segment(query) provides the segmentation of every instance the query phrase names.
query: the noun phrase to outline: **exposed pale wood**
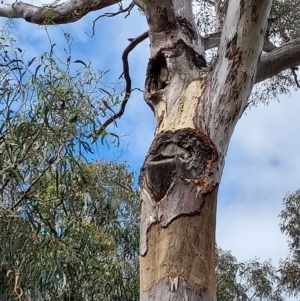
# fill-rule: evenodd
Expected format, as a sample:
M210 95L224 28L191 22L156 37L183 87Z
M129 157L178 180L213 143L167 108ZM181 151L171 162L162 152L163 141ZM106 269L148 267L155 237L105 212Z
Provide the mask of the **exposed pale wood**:
M146 255L141 257L141 292L142 300L185 300L183 299L176 299L176 294L171 294L173 288L169 287L164 289L165 294L163 299L159 299L160 292L154 287L159 284L160 280L169 277L174 278L179 277L179 287L182 280L188 283L188 290L194 290L195 294L205 290L210 297L210 300L215 300L214 269L215 227L216 201L217 189L211 193L203 196L203 203L200 212L196 213L192 216L182 216L173 221L169 226L164 228L158 223L154 223L148 232L148 250ZM192 195L186 195L187 201L193 202ZM155 298L149 297L155 293ZM184 293L180 296L184 297Z
M159 300L168 301L200 301L198 300L205 301L211 301L214 299L210 295L208 291L204 290L198 290L192 289L188 283L180 277L166 277L161 280L148 292L141 292L140 301L155 301ZM180 296L180 298L177 297Z
M231 135L246 103L255 81L257 66L263 48L266 26L272 0L256 0L246 1L230 0L219 47L218 57L214 65L208 69L204 67L205 61L204 44L196 30L195 21L187 1L172 0L160 1L136 0L148 19L151 55L147 72L145 95L146 100L153 110L157 121L156 136L145 161L140 180L142 208L141 223L141 300L184 300L187 290L192 291L189 300L215 300L213 249L214 237L215 205L217 188L220 181L224 165L224 160ZM183 139L177 139L181 135L189 137L188 141L194 141L199 154ZM203 164L195 172L192 168L200 157ZM178 280L178 292L173 292L172 283ZM171 279L171 287L166 287L167 279ZM200 292L209 292L201 296ZM208 162L212 162L208 170Z

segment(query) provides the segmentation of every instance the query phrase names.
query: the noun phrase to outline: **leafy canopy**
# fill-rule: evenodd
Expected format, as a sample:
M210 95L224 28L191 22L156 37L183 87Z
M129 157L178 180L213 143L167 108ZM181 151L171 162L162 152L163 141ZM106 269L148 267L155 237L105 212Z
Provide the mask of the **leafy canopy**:
M126 166L100 161L91 163L89 158L94 151L90 142L90 134L101 125L101 121L113 114L112 107L118 104L119 87L107 88L102 81L105 72L93 71L91 65L79 60L73 60L71 50L72 39L69 34L64 34L67 45L65 61L55 55L56 45L50 42L49 51L26 62L24 58L24 51L18 47L9 33L9 24L0 32L0 229L0 284L1 300L137 300L138 290L137 278L138 222L139 205L137 192L131 188L133 184L133 175Z

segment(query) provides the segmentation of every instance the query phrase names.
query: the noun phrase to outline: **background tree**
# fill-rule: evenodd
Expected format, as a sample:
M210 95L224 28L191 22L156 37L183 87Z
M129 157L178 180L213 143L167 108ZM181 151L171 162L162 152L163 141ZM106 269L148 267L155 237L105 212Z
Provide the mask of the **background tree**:
M119 113L102 125L92 136L100 135L106 126L122 115L131 90L126 54L139 42L149 35L151 54L146 75L145 94L146 101L154 111L157 123L156 134L145 161L140 179L142 206L141 226L141 300L174 300L178 299L200 300L205 299L214 300L216 296L214 274L214 236L217 193L224 165L224 160L232 133L238 120L248 105L248 99L254 85L291 67L295 77L295 66L299 64L299 38L288 41L278 28L278 38L283 45L270 51L269 34L267 23L271 24L270 12L272 0L250 1L229 0L228 4L223 1L204 1L209 8L214 10L215 31L223 30L219 37L202 37L198 31L192 9L191 1L153 1L135 0L134 2L145 14L150 30L132 41L123 59L126 84L126 94ZM122 1L68 2L62 4L40 8L20 2L10 5L0 5L0 15L8 17L21 17L30 22L41 24L55 24L72 22L90 12ZM205 50L218 45L217 57L207 66ZM264 45L267 53L261 56ZM290 1L294 8L298 3ZM289 31L288 23L284 30Z
M256 258L247 262L238 262L236 258L229 251L225 251L220 248L216 248L216 273L217 295L217 301L242 300L248 301L251 300L277 300L279 301L284 300L284 295L280 285L277 271L270 261L261 262Z
M300 227L300 191L298 190L293 193L287 194L283 201L283 209L280 214L280 227L283 233L287 235L289 244L290 252L284 260L280 260L279 264L279 268L275 268L270 261L260 262L256 259L246 262L238 262L231 252L225 251L220 248L216 248L216 272L217 294L217 300L285 300L289 296L298 297L300 293L299 285L300 273L299 251Z
M281 284L287 292L291 295L296 296L300 296L300 189L291 194L287 194L283 201L284 207L280 215L281 219L280 227L283 233L285 233L288 237L289 246L290 252L285 260L281 261L280 268L279 270L281 274Z
M137 192L131 188L133 184L133 174L123 165L101 161L91 163L89 157L93 150L86 140L89 129L97 125L100 110L103 116L109 114L109 104L116 102L113 90L102 85L101 80L103 73L94 73L90 66L81 61L73 61L71 57L71 37L65 34L68 47L65 61L59 61L54 52L55 45L50 44L50 52L26 62L22 57L22 49L17 47L6 28L2 31L0 56L1 100L0 127L1 131L0 152L1 187L0 214L0 300L8 300L138 300L138 239L139 201ZM84 67L78 69L72 67L79 64Z

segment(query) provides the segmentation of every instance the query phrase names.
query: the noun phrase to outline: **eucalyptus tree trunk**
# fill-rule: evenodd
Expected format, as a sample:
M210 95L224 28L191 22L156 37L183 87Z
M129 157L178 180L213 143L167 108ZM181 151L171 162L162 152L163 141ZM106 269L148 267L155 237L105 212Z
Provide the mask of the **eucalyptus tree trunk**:
M182 301L215 301L216 295L214 269L215 228L217 195L229 142L237 121L241 117L254 84L264 80L286 69L300 64L300 38L295 39L277 48L267 40L265 33L272 0L229 0L225 21L220 18L216 22L217 30L222 27L222 33L216 32L211 39L202 38L197 30L190 0L132 0L145 14L148 22L151 54L146 75L145 92L145 99L153 111L156 119L156 129L155 136L142 168L140 182L142 206L141 217L141 257L140 261L141 281L141 301ZM119 0L69 0L62 3L39 7L21 2L10 4L0 3L0 17L22 18L29 22L40 24L58 24L74 22L90 12L123 2ZM127 82L126 93L120 112L105 125L122 115L131 90L128 68L127 55L146 35L132 41L122 58L124 63L124 76ZM218 55L213 64L206 66L205 50L212 47L218 47ZM206 0L216 6L222 0ZM263 47L267 53L261 56Z
M262 50L271 0L230 0L219 47L218 58L210 68L206 68L204 44L196 28L191 1L169 0L135 0L145 13L148 21L151 53L146 76L145 99L154 112L156 120L156 129L155 136L145 160L140 177L142 207L141 220L141 250L140 269L141 301L160 300L216 300L215 277L215 264L214 260L216 211L217 193L224 165L224 159L233 130L247 103L248 97L255 82L258 63Z

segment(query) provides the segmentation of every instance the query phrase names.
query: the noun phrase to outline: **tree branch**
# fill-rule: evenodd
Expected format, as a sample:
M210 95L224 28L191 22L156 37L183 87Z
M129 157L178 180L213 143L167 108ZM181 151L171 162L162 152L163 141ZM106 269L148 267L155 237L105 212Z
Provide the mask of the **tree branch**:
M126 105L130 97L131 93L131 80L129 72L128 56L129 54L136 46L147 38L148 38L149 33L147 31L142 34L134 39L130 39L130 43L125 49L122 56L123 66L123 72L124 78L126 83L125 94L124 98L121 104L120 110L103 123L100 128L90 135L90 137L93 137L93 143L98 137L110 124L123 115Z
M121 2L121 0L69 0L63 3L55 5L45 5L41 7L36 6L26 3L17 1L12 4L6 4L0 3L0 17L13 18L22 18L29 22L37 24L44 25L64 24L74 22L80 19L87 14L92 11L96 11L115 4Z
M203 37L202 37L204 45L205 50L208 50L215 47L218 47L220 42L221 32L222 31L218 31ZM277 48L272 42L267 39L264 40L263 51L268 52L270 52Z
M260 82L277 74L289 68L292 68L296 66L300 65L300 38L297 38L272 51L272 52L262 55L262 56L258 65L258 69L255 82L256 83Z
M204 45L205 50L208 50L215 47L218 47L220 42L221 32L222 31L218 31L218 32L213 33L206 36L202 37Z
M259 63L255 83L260 82L277 74L291 67L295 79L296 85L300 87L295 70L296 66L300 65L300 38L291 41L287 43L280 47L276 47L272 42L267 39L264 40L263 51L268 52L262 56ZM221 32L216 32L203 37L204 46L206 50L219 46L220 40Z
M33 181L23 193L21 197L8 209L11 210L12 210L19 206L22 202L28 195L28 194L36 183L38 183L40 180L44 175L50 168L54 162L58 159L60 155L64 145L62 145L59 149L57 153L48 164L35 180Z

